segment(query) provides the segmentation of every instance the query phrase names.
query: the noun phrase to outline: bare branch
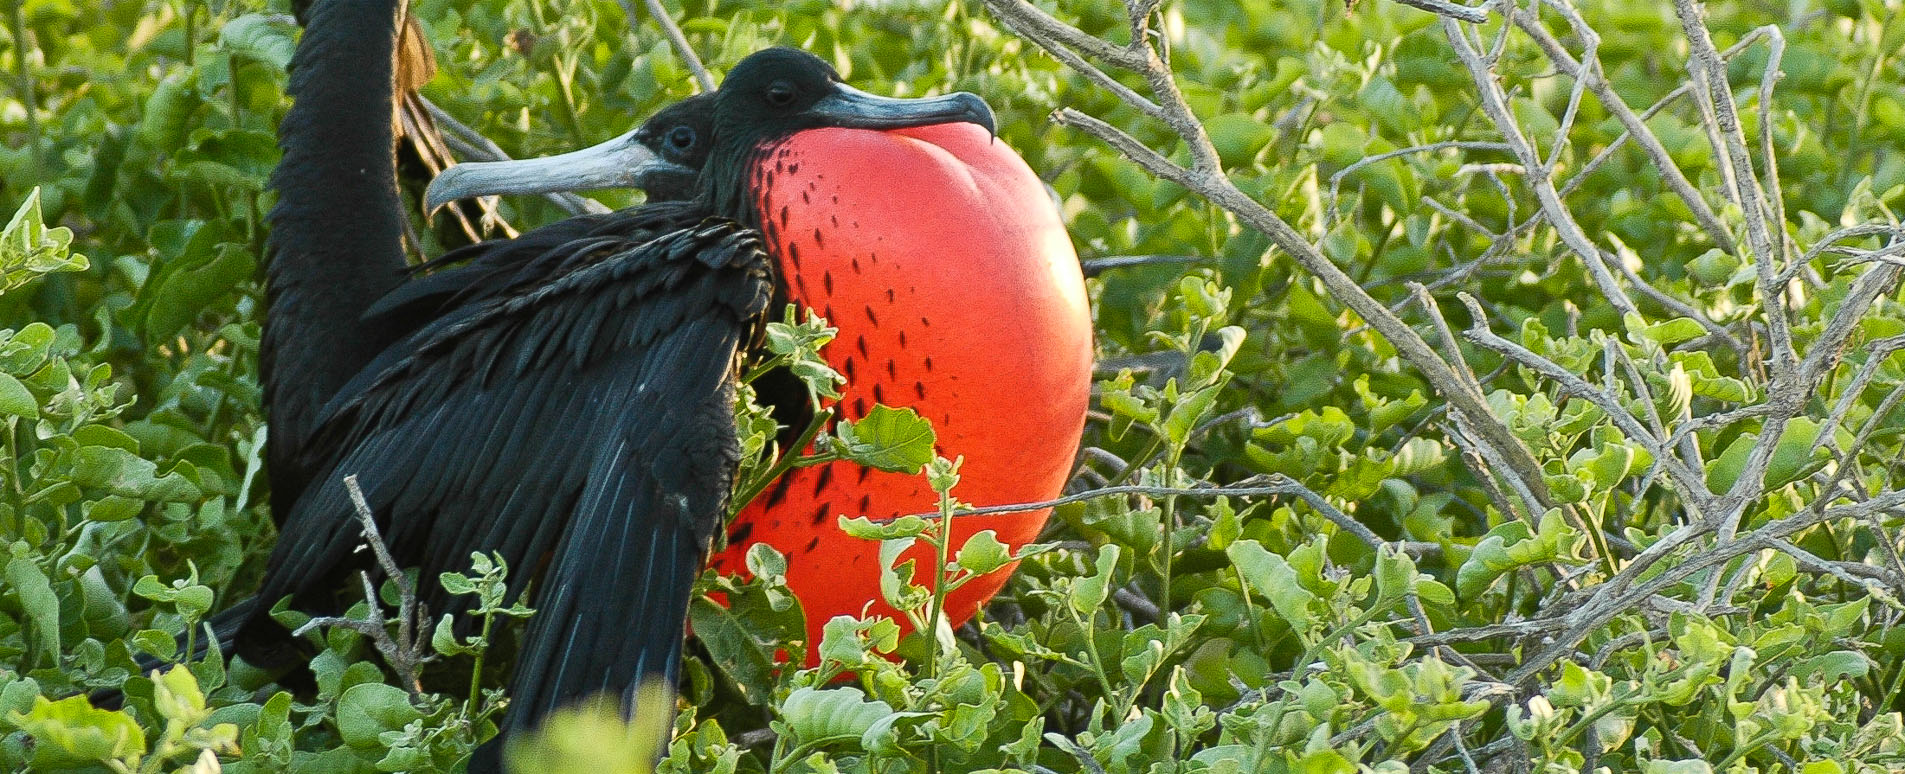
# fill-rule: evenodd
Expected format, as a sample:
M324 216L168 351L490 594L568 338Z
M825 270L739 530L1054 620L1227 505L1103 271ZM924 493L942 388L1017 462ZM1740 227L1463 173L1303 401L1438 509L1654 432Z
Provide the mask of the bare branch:
M1550 360L1492 332L1486 325L1486 318L1477 301L1464 292L1458 296L1470 309L1475 322L1463 335L1470 340L1540 374L1559 385L1565 393L1591 401L1605 412L1618 429L1647 448L1665 468L1676 485L1676 490L1690 505L1696 507L1707 500L1704 474L1688 468L1670 453L1663 440L1643 425L1623 404L1621 400Z
M1183 255L1124 255L1080 260L1081 269L1086 277L1094 277L1110 270L1132 267L1156 265L1174 265L1193 264L1211 260L1203 256Z
M397 619L398 632L393 639L388 630L388 623L380 613L381 606L375 585L368 571L359 573L371 618L324 617L313 618L293 633L300 636L318 627L346 628L365 635L398 675L406 690L414 696L421 694L419 674L422 664L432 659L427 644L431 627L419 603L412 583L390 555L375 521L374 515L354 475L345 476L343 484L352 503L367 545L372 552L378 565L395 586L399 596Z
M1511 18L1544 52L1556 67L1592 92L1603 107L1619 120L1626 131L1623 137L1631 137L1661 172L1664 184L1685 202L1702 228L1720 249L1733 253L1736 249L1729 230L1685 175L1657 137L1645 124L1645 119L1686 91L1684 86L1665 97L1644 115L1636 115L1602 74L1601 66L1591 43L1578 62L1541 23L1532 10L1517 9L1510 14ZM1577 37L1594 41L1592 28L1564 3L1549 4L1566 18ZM1587 169L1569 182L1586 178Z
M1028 512L1106 497L1134 495L1148 497L1178 496L1195 498L1293 496L1303 501L1334 524L1374 548L1385 547L1414 556L1439 555L1442 549L1438 544L1412 541L1387 541L1354 518L1340 511L1320 494L1280 474L1253 477L1229 486L1191 487L1184 488L1132 485L1108 487L1043 501L961 509L952 512L954 517ZM924 512L910 515L922 518L938 518L937 512Z
M1325 211L1325 231L1329 230L1333 225L1340 198L1340 190L1343 179L1350 174L1373 164L1395 158L1418 153L1430 153L1452 149L1508 152L1512 150L1506 143L1462 141L1446 141L1410 147L1364 157L1348 165L1331 175L1329 204Z
M1018 31L1025 27L1037 32L1025 36L1036 41L1050 40L1094 58L1128 70L1135 70L1145 65L1145 58L1129 49L1123 48L1080 30L1073 26L1060 21L1025 0L986 0L986 4L996 15Z
M701 92L714 92L718 85L697 55L682 31L674 21L661 0L645 0L647 10L668 39L677 56L689 67ZM638 13L630 0L619 0L632 27L639 26Z
M1768 221L1769 210L1764 189L1754 172L1728 82L1725 61L1721 58L1703 21L1703 4L1696 6L1697 0L1674 0L1674 5L1690 45L1692 60L1689 65L1697 79L1704 80L1707 92L1702 102L1712 110L1711 130L1718 135L1724 151L1721 160L1731 174L1729 184L1745 215L1748 240L1759 275L1760 292L1766 313L1776 390L1783 376L1792 376L1796 360L1787 311L1782 303L1775 262L1779 252L1774 246L1774 228Z
M1487 9L1468 6L1445 0L1392 0L1395 2L1442 16L1474 24L1480 24L1487 21Z
M1455 21L1443 19L1444 31L1458 57L1468 68L1481 98L1481 106L1520 161L1528 181L1550 223L1565 244L1578 255L1601 292L1622 316L1638 310L1600 259L1600 251L1566 208L1552 180L1551 171L1522 132L1509 109L1507 97L1488 66L1471 44L1464 30Z

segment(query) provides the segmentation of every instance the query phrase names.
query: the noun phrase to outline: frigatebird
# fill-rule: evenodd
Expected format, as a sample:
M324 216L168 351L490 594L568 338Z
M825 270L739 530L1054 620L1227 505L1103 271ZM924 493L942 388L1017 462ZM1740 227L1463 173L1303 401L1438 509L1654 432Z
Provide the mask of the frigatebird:
M505 737L561 704L599 691L628 695L639 678L672 675L678 661L688 594L724 510L736 462L731 409L737 369L775 294L767 257L760 245L754 169L763 146L824 126L882 130L964 121L991 127L991 112L972 94L896 101L849 89L822 61L804 53L776 48L742 60L713 99L712 145L694 200L625 210L612 230L599 222L509 270L451 293L436 316L396 338L315 410L303 403L294 414L303 443L282 453L311 476L287 514L257 598L292 596L295 608L322 607L357 558L355 516L340 481L355 473L397 561L422 566L424 578L459 566L473 550L495 551L514 567L533 568L546 556L502 728ZM351 97L388 102L388 79L315 85L316 73L354 53L353 65L379 59L348 43L313 36L330 14L389 24L392 4L319 1L300 49L299 98L313 123ZM359 196L381 215L392 213L388 163L370 173L333 162L279 173L280 186L381 179L330 191ZM319 243L294 257L337 256L350 247L392 248L343 223L327 237L313 232L321 214L295 198L281 209L282 240L301 236ZM259 605L235 642L240 655L268 666L296 653ZM389 134L366 136L352 127L309 130L287 118L287 163L324 155L290 153L300 139L343 138L387 154ZM311 287L282 281L291 270L274 267L271 303L279 310ZM363 311L351 310L354 342L375 344L399 330L362 327ZM300 333L314 335L309 314L271 334L280 351ZM277 392L273 423L293 392L319 399L319 388L302 383ZM625 173L665 163L652 154L631 156L616 156ZM495 744L472 767L493 768ZM527 571L511 580L515 592L530 580Z
M840 332L823 354L849 380L831 410L848 419L863 418L874 404L912 407L935 424L940 455L966 457L960 499L984 506L1047 500L1061 493L1077 451L1090 389L1091 325L1078 261L1043 185L1018 156L970 123L886 132L821 127L778 138L742 162L749 177L743 215L760 230L773 261L779 297L822 313ZM935 496L921 478L837 463L791 470L736 516L716 567L744 574L747 548L764 541L790 557L786 579L806 612L809 663L816 661L821 630L834 615L894 614L881 599L879 546L847 535L836 526L839 515L885 518L934 510ZM430 187L428 206L464 196L573 190L604 185L625 172L626 137L549 159L453 167ZM1036 538L1050 511L955 518L954 542L988 528L1014 548ZM968 583L947 600L946 619L953 626L967 619L1008 580L1009 568ZM785 426L804 427L807 395L782 389L760 391ZM911 558L929 560L922 545Z

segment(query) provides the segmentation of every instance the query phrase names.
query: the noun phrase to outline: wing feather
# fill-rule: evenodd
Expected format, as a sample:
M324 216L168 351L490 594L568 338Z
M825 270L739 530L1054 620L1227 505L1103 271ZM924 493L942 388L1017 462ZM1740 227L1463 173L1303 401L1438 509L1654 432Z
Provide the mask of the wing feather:
M466 568L470 551L496 551L512 566L511 591L519 591L548 556L518 664L504 730L520 728L558 705L598 691L625 695L645 675L671 676L678 664L688 596L713 532L720 524L738 457L730 411L740 353L754 337L772 294L765 258L752 232L730 222L713 220L650 238L587 237L550 249L536 260L545 275L491 273L488 280L511 275L514 285L457 290L463 301L383 354L326 407L305 459L330 462L286 520L259 597L269 601L290 593L301 607L322 607L346 574L365 560L353 551L361 540L341 479L355 473L397 561L423 569L424 587L433 589L437 572ZM240 652L271 653L269 623L259 612L238 636ZM425 594L434 611L452 606L439 594Z

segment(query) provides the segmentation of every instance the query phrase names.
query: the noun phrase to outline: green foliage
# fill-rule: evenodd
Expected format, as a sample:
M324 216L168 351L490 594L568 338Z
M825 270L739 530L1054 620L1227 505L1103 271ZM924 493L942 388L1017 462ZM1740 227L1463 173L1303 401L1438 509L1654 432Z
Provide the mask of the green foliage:
M1905 567L1900 544L1905 312L1895 285L1866 287L1890 260L1905 194L1905 8L1896 0L1707 3L1705 15L1725 65L1765 207L1724 193L1740 171L1708 128L1702 89L1686 90L1689 43L1671 5L1602 0L1520 5L1576 59L1590 46L1556 6L1579 11L1611 90L1638 113L1671 96L1642 125L1713 214L1706 223L1620 118L1497 11L1478 29L1510 118L1549 167L1562 208L1599 255L1587 261L1561 233L1435 16L1383 1L1167 2L1155 20L1184 100L1204 121L1223 173L1448 358L1475 375L1474 393L1530 458L1522 474L1392 340L1240 218L1048 118L1060 106L1102 118L1178 162L1192 153L1169 128L1046 55L975 3L674 2L691 44L716 71L770 42L806 46L869 91L974 90L998 109L1001 136L1052 184L1091 279L1101 379L1076 490L1119 491L1059 506L1046 543L1011 551L989 531L954 546L941 527L960 510L957 461L938 458L930 425L900 404L853 424L782 431L744 387L736 418L747 457L735 509L787 468L842 459L926 476L940 498L937 515L842 523L889 562L879 593L914 625L838 617L810 644L779 553L751 551L748 580L708 576L689 616L695 633L663 772L1330 772L1427 770L1877 772L1905 766ZM478 555L470 572L431 580L474 602L434 625L420 693L384 668L364 631L337 624L310 632L317 693L293 698L254 670L173 642L254 586L271 542L256 376L263 222L294 27L281 0L10 3L0 128L0 333L0 771L449 772L494 727L511 633L531 611L502 593L505 568ZM425 95L519 158L601 141L694 89L660 32L606 0L412 0L442 70ZM547 771L637 770L662 736L592 704L509 752ZM772 355L824 397L840 383L819 354L834 335L823 319L792 315L765 336ZM1019 573L979 622L954 631L939 622L946 593L1013 561ZM1049 0L1055 18L1123 46L1132 32L1122 3ZM1792 381L1776 346L1775 313L1800 359L1820 355L1816 378ZM1769 262L1752 247L1755 206L1787 242ZM518 227L561 217L545 199L503 202ZM1780 30L1782 78L1761 96L1771 50L1764 26ZM74 693L123 687L124 710L94 709ZM154 674L133 673L140 652L172 662ZM441 252L436 232L417 228L422 254ZM370 599L348 617L382 620ZM1610 300L1602 272L1633 301Z

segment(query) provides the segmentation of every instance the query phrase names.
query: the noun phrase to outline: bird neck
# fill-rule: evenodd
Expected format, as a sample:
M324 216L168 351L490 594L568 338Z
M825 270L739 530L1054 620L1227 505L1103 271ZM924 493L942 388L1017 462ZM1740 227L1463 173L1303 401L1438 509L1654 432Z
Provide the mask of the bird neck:
M402 280L405 263L402 239L404 219L396 186L394 118L396 93L394 64L402 0L318 0L307 10L305 34L291 63L287 91L295 99L278 132L284 154L270 181L280 197L272 212L266 276L268 300L261 367L275 443L300 444L322 404L386 343L383 334L360 321L365 310Z
M761 182L755 178L759 158L766 152L770 143L754 138L749 138L743 143L737 143L732 147L719 147L710 155L701 178L700 200L712 214L731 219L750 228L758 228L760 219L755 209L755 197L749 192Z

